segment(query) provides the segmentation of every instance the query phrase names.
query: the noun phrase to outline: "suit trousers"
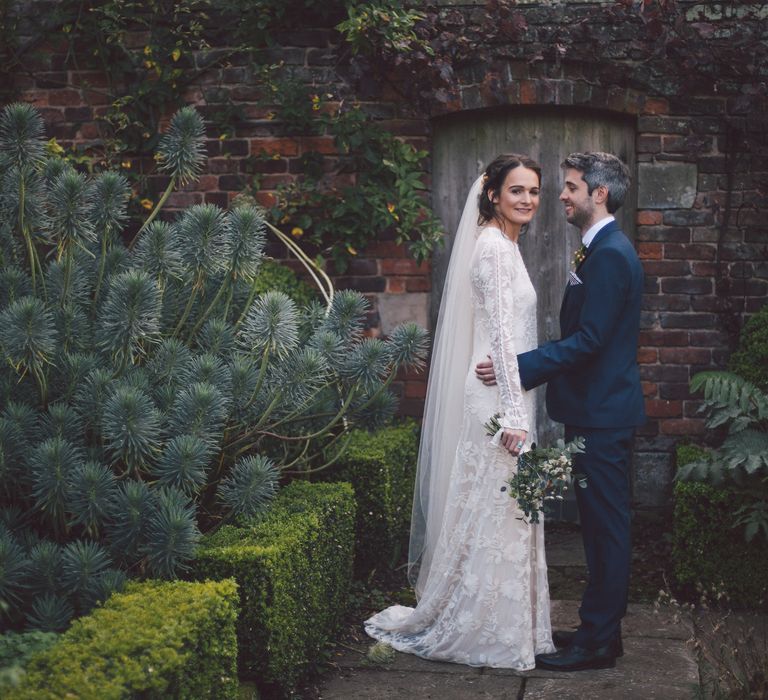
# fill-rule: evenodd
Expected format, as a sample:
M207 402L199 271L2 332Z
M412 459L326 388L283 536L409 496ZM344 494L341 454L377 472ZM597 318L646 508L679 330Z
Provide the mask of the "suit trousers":
M585 648L595 649L605 645L616 635L620 635L621 620L626 612L631 561L630 506L630 465L635 428L585 428L565 425L565 437L568 442L576 436L585 437L585 453L574 455L573 466L575 475L587 475L587 488L575 487L588 573L588 580L579 611L581 622L573 642Z

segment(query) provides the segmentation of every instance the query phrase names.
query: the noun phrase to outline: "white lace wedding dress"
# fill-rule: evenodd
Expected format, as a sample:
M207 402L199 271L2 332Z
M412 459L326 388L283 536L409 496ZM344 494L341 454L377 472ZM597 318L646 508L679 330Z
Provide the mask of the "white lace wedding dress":
M365 624L366 633L398 650L429 659L481 666L528 670L534 668L534 655L555 651L552 642L543 524L533 525L520 520L522 513L503 486L516 467L516 460L501 446L493 446L484 426L492 415L502 413L502 426L528 429L527 445L536 440L534 395L520 388L516 355L537 346L536 296L517 245L496 228L485 228L478 235L469 269L473 304L473 352L465 379L463 424L452 470L440 536L428 576L416 608L395 605L371 617ZM491 355L497 378L497 386L487 387L474 376L474 365Z

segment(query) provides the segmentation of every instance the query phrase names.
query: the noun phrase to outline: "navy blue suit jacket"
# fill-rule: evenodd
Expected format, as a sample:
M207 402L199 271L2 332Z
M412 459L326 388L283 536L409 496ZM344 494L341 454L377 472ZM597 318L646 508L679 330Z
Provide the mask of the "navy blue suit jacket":
M546 403L549 416L555 421L576 427L613 428L636 426L645 422L643 399L637 363L637 352L643 278L643 270L633 246L616 222L612 221L599 230L587 250L586 257L576 271L583 284L567 286L560 312L561 339L541 346L534 350L518 355L519 371L523 386L528 390L547 381Z

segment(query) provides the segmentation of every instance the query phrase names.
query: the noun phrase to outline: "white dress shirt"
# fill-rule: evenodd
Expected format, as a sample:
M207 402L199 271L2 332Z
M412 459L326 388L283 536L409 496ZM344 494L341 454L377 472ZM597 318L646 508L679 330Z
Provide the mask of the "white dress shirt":
M615 219L614 215L609 215L591 226L582 236L582 242L585 247L589 247L596 234L606 225Z

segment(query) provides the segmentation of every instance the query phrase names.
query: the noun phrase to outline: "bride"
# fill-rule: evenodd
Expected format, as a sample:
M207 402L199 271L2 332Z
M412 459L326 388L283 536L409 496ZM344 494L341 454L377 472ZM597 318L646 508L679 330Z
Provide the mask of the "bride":
M508 154L497 157L472 186L460 222L452 252L435 335L415 489L408 571L418 599L417 607L392 606L365 621L367 634L399 650L429 659L524 671L535 667L534 655L555 651L551 635L543 524L528 524L503 486L516 468L517 456L536 439L534 396L520 387L516 355L537 347L536 296L517 245L521 229L531 221L539 204L541 167L527 156ZM475 377L474 366L489 355L496 370L497 386L485 386ZM502 428L493 442L483 425L496 413Z

